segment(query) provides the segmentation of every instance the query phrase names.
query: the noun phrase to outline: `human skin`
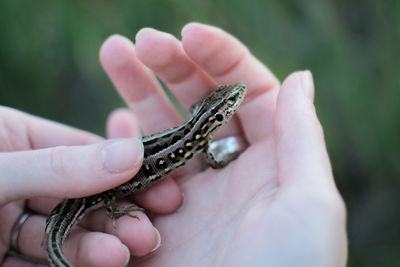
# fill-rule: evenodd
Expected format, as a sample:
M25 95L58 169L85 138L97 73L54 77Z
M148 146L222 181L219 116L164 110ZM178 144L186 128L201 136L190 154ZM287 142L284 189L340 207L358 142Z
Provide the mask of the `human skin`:
M138 211L139 221L126 216L118 219L115 230L103 210L93 212L73 230L65 243L64 250L68 259L77 266L122 266L129 255L142 256L130 260L138 266L345 266L347 257L347 240L345 226L345 205L335 185L321 127L313 105L314 87L310 71L301 71L290 74L281 85L270 70L262 64L235 38L218 28L192 22L183 28L181 41L169 34L151 29L143 29L137 34L135 46L125 37L114 35L106 40L100 51L100 60L107 74L131 110L119 110L111 114L107 126L109 138L138 137L140 128L148 135L182 123L182 119L168 100L154 76L161 78L186 109L219 84L246 83L248 88L245 99L234 118L219 132L216 138L233 135L247 140L249 145L239 158L220 170L204 169L201 159L196 159L185 167L148 190L131 199L154 214L151 221L144 213ZM100 192L126 181L138 171L142 157L142 148L134 138L105 141L95 135L43 120L3 107L0 111L0 119L3 125L1 140L0 168L0 226L0 261L6 266L28 266L28 263L14 257L4 257L9 245L9 235L13 224L25 204L38 213L29 218L20 231L19 245L23 254L45 259L45 254L40 245L43 238L46 216L62 198L83 196ZM105 160L101 149L111 142L120 143L109 158ZM159 241L155 226L162 236L161 246L150 254Z

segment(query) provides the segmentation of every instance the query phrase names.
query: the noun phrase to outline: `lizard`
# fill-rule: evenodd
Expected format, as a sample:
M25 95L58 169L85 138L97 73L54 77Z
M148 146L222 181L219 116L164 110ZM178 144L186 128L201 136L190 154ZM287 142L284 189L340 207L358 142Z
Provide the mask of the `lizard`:
M87 214L92 210L103 206L106 210L107 214L112 220L114 225L116 219L124 215L139 218L128 213L143 209L134 204L119 208L115 205L117 200L145 190L182 166L194 156L202 152L209 166L213 168L222 168L239 156L240 150L233 144L235 140L232 136L212 143L213 136L217 129L228 122L244 99L246 92L246 85L239 83L219 86L210 94L193 105L190 109L191 118L181 125L150 136L143 137L144 155L142 166L136 175L127 182L101 193L81 198L65 199L54 208L46 221L45 236L44 242L48 259L51 266L64 267L73 266L63 254L62 247L72 227L76 224Z

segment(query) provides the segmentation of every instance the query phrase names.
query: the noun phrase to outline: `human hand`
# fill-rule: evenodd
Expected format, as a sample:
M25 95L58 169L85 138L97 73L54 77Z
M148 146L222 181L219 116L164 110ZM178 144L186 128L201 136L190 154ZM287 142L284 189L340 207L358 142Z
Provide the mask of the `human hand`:
M245 102L239 110L238 118L221 131L220 136L234 135L246 138L251 145L239 158L222 170L202 170L198 162L174 175L185 196L184 204L177 213L166 216L156 216L154 222L160 230L165 242L156 252L139 260L142 265L212 265L242 266L247 264L260 265L289 265L294 262L298 265L344 265L346 258L346 236L344 226L345 213L343 203L335 188L321 130L312 105L313 86L301 85L307 78L299 73L290 76L281 87L271 73L248 53L239 42L218 29L192 23L183 34L183 50L178 41L170 35L146 29L137 37L136 50L125 38L114 36L107 40L101 51L101 59L104 67L123 97L138 115L140 125L147 134L181 123L180 118L169 103L150 71L143 66L142 62L165 81L186 108L203 96L218 83L245 82L249 89ZM117 220L117 231L113 230L108 219L104 225L104 212L96 212L80 224L84 227L76 229L66 241L65 253L73 263L121 266L127 255L120 241L127 245L133 255L145 255L158 243L151 222L141 213L139 222L126 216ZM29 189L17 194L5 194L1 214L10 215L0 217L9 227L2 227L3 245L7 248L10 229L22 207L10 200L39 195L63 197L77 197L105 190L130 178L137 169L137 165L131 169L130 176L114 174L114 179L101 186L105 173L83 172L89 181L78 189L70 187L77 182L60 180L66 187L45 189L48 185L34 181L41 175L33 175L34 185L41 185L37 191ZM169 213L178 207L181 200L178 186L170 177L135 198L141 205L156 213ZM21 230L19 245L24 254L44 258L44 252L40 249L45 217L37 215L30 217ZM122 111L110 119L111 137L137 136L137 126ZM64 139L42 146L47 147L58 145L78 145L100 141L97 137L71 138L66 135ZM33 198L26 203L37 212L47 214L57 202ZM71 176L50 173L42 177L78 177L76 172ZM48 142L62 130L47 135L41 138ZM19 260L9 257L3 264L11 265ZM199 88L189 93L183 89ZM106 233L94 233L90 231L105 231ZM101 181L90 180L96 176Z
M291 75L280 85L272 73L263 65L237 40L220 29L199 24L189 24L182 30L182 42L169 34L150 29L143 29L137 34L135 46L122 36L112 36L104 44L100 55L102 63L120 93L139 119L139 123L147 135L181 123L181 119L168 101L150 70L161 78L186 108L208 93L219 84L245 83L248 87L247 95L233 120L219 133L219 137L233 135L247 139L250 145L239 158L220 170L207 169L203 171L196 162L183 171L173 175L184 195L183 204L178 211L167 216L159 215L154 217L153 223L159 230L163 239L161 247L150 255L133 260L141 266L344 266L347 258L347 243L345 227L345 209L343 201L336 189L325 145L322 128L317 118L313 104L314 90L312 78L309 72L297 72ZM163 195L148 194L154 201L150 208L164 213L163 198L172 195L176 197L176 190L170 193L166 188ZM138 255L133 247L128 245L133 255ZM175 188L172 181L168 180L171 188Z
M0 107L0 227L1 244L0 249L0 265L5 266L29 266L33 265L19 257L6 255L11 246L11 235L13 227L26 208L30 209L32 214L23 224L15 241L21 254L40 259L46 259L45 251L41 244L44 237L45 220L52 208L63 198L81 197L104 191L120 184L131 178L140 168L143 151L141 141L135 138L104 141L98 136L53 122L29 115L7 107ZM87 218L81 225L74 230L65 246L65 253L84 265L93 264L99 261L107 266L122 266L129 256L126 246L121 243L119 239L112 235L115 231L107 224L102 224L104 214L96 213ZM109 137L115 137L139 136L135 122L127 111L119 110L110 115L108 126ZM138 225L140 230L147 235L142 246L150 246L150 250L158 243L157 233L150 223ZM107 231L112 234L93 232L95 231ZM104 251L108 251L104 257ZM146 222L145 216L142 221Z

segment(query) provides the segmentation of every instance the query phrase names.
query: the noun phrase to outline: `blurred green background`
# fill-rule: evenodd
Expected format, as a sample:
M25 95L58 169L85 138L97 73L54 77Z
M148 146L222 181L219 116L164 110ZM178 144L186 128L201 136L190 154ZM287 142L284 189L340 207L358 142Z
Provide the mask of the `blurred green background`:
M132 39L141 27L151 27L170 32L179 38L181 28L186 22L197 21L212 24L223 28L236 36L282 80L292 71L300 69L310 69L314 75L316 86L316 104L318 113L324 129L337 183L348 207L348 228L350 244L349 266L400 266L399 188L400 174L400 113L399 96L400 80L399 75L400 49L400 1L357 0L271 1L241 0L221 1L150 0L142 1L0 1L1 40L0 45L0 104L12 107L104 135L104 123L108 113L123 104L101 68L98 59L98 52L102 43L110 34L120 33Z

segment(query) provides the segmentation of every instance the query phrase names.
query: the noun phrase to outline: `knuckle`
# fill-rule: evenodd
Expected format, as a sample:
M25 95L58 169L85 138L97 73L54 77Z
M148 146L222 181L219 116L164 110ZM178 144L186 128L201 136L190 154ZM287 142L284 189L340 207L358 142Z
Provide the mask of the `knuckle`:
M57 175L64 175L66 172L66 165L65 154L67 151L67 147L63 146L58 147L50 148L49 155L49 161L51 172Z
M11 109L0 106L0 151L14 151L26 149L31 147L31 144L28 133L28 130L25 123L21 120L17 113Z

